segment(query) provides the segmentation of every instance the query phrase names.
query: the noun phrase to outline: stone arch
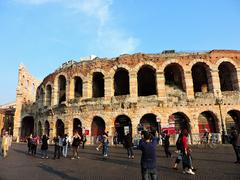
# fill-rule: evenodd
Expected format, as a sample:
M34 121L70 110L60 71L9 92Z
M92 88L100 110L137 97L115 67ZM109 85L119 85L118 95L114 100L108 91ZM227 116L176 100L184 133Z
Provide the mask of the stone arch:
M203 62L198 62L193 65L191 70L192 72L193 86L195 94L197 92L205 92L203 93L209 92L213 92L213 86L212 79L211 70L207 63Z
M92 96L93 98L104 97L104 91L105 87L104 78L104 74L102 72L96 71L97 72L93 72L92 77Z
M200 113L198 117L198 121L199 133L204 133L205 129L209 130L208 131L208 132L213 133L219 133L220 131L218 125L219 120L217 118L216 114L211 111L204 111Z
M83 79L79 76L74 76L74 98L78 98L83 96Z
M50 84L46 85L46 106L51 106L52 104L52 94L53 94L52 90L52 86L53 85Z
M224 61L220 63L218 67L220 83L221 91L237 91L239 90L238 79L236 68L236 66L230 62L229 62Z
M117 138L119 143L123 143L124 139L124 135L125 137L129 132L131 136L132 134L132 125L131 120L128 116L124 115L120 115L116 117L114 124L115 128L115 132L117 133Z
M156 64L150 61L144 61L146 62L141 62L136 65L132 70L134 71L132 72L137 72L144 66L149 66L156 70L158 69Z
M21 138L23 138L23 139L31 135L32 134L33 136L34 132L34 120L33 116L24 116L26 117L22 118L21 127Z
M65 101L66 101L66 91L67 81L66 76L62 75L59 75L58 78L58 103L60 104Z
M57 119L56 124L56 136L63 136L65 133L65 127L64 123L61 119Z
M118 96L131 94L130 93L130 88L129 75L129 71L123 68L119 68L115 71L114 80L114 96Z
M138 96L142 96L157 95L157 90L156 69L153 67L149 65L143 65L139 70L137 74L138 90Z
M155 114L151 113L146 113L148 114L143 115L140 120L140 124L143 128L143 129L148 131L155 136L155 133L156 131L159 132L159 128L160 128L158 125L157 121L156 120L157 116Z
M226 115L225 122L226 126L227 134L230 134L231 130L231 127L235 127L238 131L239 133L240 131L240 112L239 110L231 109L233 110L229 110L227 113L227 117Z
M94 116L92 121L91 128L91 135L93 138L93 142L96 143L96 140L97 136L102 135L105 131L106 126L105 123L104 119L103 119L99 116Z
M80 119L76 118L74 118L73 121L73 135L75 131L76 132L77 131L79 135L82 135L82 123Z
M182 67L179 63L174 63L176 62L172 63L171 63L166 66L165 66L164 70L165 84L166 85L176 87L176 88L181 90L185 92L186 92L186 86L184 74L184 71Z
M183 129L187 129L188 132L191 133L191 129L190 120L188 116L183 112L182 112L178 111L180 112L175 112L170 115L168 120L168 124L171 125L171 124L173 125L176 132L177 133L183 130Z

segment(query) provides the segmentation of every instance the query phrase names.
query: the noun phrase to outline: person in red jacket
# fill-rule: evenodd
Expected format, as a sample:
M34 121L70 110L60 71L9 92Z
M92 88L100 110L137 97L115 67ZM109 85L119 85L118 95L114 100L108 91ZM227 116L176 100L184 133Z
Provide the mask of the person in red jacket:
M182 131L183 135L181 140L182 144L182 159L183 171L184 175L185 173L193 175L196 174L192 171L191 167L192 168L191 166L190 151L188 144L188 133L187 129L185 129Z

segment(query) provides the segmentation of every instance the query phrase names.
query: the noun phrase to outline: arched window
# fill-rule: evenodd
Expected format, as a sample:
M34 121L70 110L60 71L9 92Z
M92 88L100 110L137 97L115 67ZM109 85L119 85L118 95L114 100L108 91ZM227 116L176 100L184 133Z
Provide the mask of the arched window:
M152 67L148 65L144 65L138 72L137 78L138 80L138 96L144 96L155 95L157 94L156 87L157 89L156 82L156 70Z
M199 62L194 65L193 64L192 71L192 76L193 82L194 92L211 92L213 91L212 78L212 77L209 66L206 64L202 62Z
M129 74L127 70L123 68L118 68L114 76L114 96L126 95L129 94Z
M46 104L47 106L51 106L52 94L52 89L51 85L47 85L46 90Z
M79 77L75 77L74 80L74 86L75 84L74 89L74 97L77 98L82 97L83 82L81 78Z
M219 66L218 68L219 72L220 83L221 87L221 91L237 91L239 90L237 74L236 67L235 69L234 65L229 62L222 62Z
M95 72L93 73L92 86L92 94L93 98L104 97L104 75L100 72Z
M164 71L165 81L165 85L167 85L171 87L179 89L183 91L186 91L186 87L185 83L184 74L183 68L178 64L176 63L172 63L165 67Z
M60 75L58 79L58 89L59 95L58 93L59 100L59 104L60 104L65 101L66 101L66 80L65 76L61 75Z

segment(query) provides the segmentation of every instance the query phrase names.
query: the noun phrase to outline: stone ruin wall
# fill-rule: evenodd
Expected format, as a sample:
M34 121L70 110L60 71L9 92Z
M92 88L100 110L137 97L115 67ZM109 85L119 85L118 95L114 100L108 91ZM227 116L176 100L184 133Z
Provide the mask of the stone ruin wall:
M65 125L65 131L72 136L73 126L73 119L78 117L82 122L82 126L91 130L91 124L94 117L97 116L101 117L106 123L106 131L107 129L112 137L114 133L114 122L117 116L121 115L125 115L131 118L133 134L137 134L137 126L141 117L145 114L152 113L161 118L161 125L168 124L168 119L171 114L178 112L184 113L190 120L190 124L192 129L192 133L198 133L198 117L201 112L206 111L210 111L214 113L219 121L217 126L221 127L219 108L216 104L216 97L219 96L223 99L222 109L223 119L225 119L229 110L235 109L240 110L239 92L230 92L222 95L219 82L218 67L221 62L230 62L235 66L238 77L238 83L240 83L240 51L233 51L216 50L205 53L192 53L155 54L145 54L123 55L113 59L95 59L91 61L87 61L69 64L64 67L57 70L45 78L40 85L38 81L33 80L31 76L27 73L26 77L28 77L45 92L47 84L52 86L52 105L47 107L45 98L43 101L38 100L32 105L30 109L21 110L20 106L29 100L31 104L35 99L35 93L28 97L29 92L24 89L24 85L18 85L17 92L17 107L16 117L23 118L24 114L28 114L32 113L35 121L34 126L37 126L40 120L43 132L44 130L44 123L47 119L50 124L50 137L56 136L56 130L55 125L57 119L61 119ZM195 99L193 88L193 82L191 74L191 67L198 62L203 62L208 65L211 70L213 89L213 94L201 94ZM156 70L157 95L142 97L138 97L137 72L144 65L149 65ZM171 63L176 63L183 67L186 86L186 93L178 95L176 91L168 92L172 90L165 86L164 71L165 67ZM129 71L130 94L122 97L114 97L113 77L118 68L124 68ZM94 72L101 72L104 76L104 97L100 98L92 98L92 77ZM66 102L58 106L58 76L63 75L67 78L66 89ZM79 99L74 99L74 79L75 75L81 77L83 81L83 96ZM18 124L15 130L17 135L20 126L18 118ZM22 72L26 73L23 68Z

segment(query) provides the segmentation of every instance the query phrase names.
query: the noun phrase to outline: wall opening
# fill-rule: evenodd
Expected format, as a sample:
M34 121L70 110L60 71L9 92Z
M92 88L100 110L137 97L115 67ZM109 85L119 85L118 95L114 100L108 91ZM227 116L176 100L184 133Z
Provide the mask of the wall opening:
M47 85L46 92L46 104L47 106L51 106L52 102L52 89L51 85Z
M128 95L129 93L129 74L127 70L123 68L118 68L114 76L114 96Z
M65 130L64 124L63 121L60 119L58 119L56 123L56 134L57 136L61 136L62 137L65 133L64 134Z
M82 124L80 120L81 119L75 118L74 117L73 124L73 135L75 131L76 132L77 131L79 135L82 135Z
M93 138L95 144L96 142L96 140L97 136L102 135L105 131L105 123L103 119L101 117L95 116L93 119L91 127L91 135Z
M173 64L169 64L164 70L165 81L165 85L182 90L182 91L186 92L186 88L184 76L184 72L182 67L179 64L175 63L171 63Z
M104 75L100 72L94 72L93 75L92 86L93 98L104 97Z
M143 96L156 95L157 93L156 88L157 90L156 79L156 70L152 67L148 65L144 65L138 72L137 78L138 82L138 96Z
M26 116L28 117L24 117L22 120L21 133L21 138L25 138L31 135L31 134L34 135L34 118L31 116Z
M212 78L210 69L208 65L204 63L200 62L199 62L194 65L193 64L192 71L192 76L193 82L194 92L205 92L203 93L209 92L213 92Z
M202 112L199 116L198 119L199 133L204 133L206 128L209 131L207 132L213 133L217 133L219 132L218 121L217 117L210 111L204 111L206 112Z
M146 114L141 118L140 123L142 127L143 125L143 129L148 131L149 132L153 135L155 136L156 131L159 132L159 129L158 124L156 120L156 115L154 114L149 113L151 114Z
M49 138L50 132L50 125L48 121L46 119L44 127L45 131L45 136L46 134Z
M117 135L118 143L121 143L122 144L124 140L124 138L129 132L131 136L132 134L132 125L131 120L128 116L122 115L121 115L117 117L114 124L115 124L115 128Z
M61 75L60 75L58 79L58 85L59 89L58 87L59 93L58 95L59 99L59 104L60 104L65 101L66 101L66 80L65 76Z
M77 98L82 97L83 82L81 78L79 77L75 77L74 80L74 86L75 84L74 89L74 97Z
M236 69L233 64L232 64L228 62L222 62L219 66L218 68L219 72L220 83L221 87L221 91L237 91L239 90L237 74Z
M240 134L240 111L236 110L230 110L232 111L228 111L227 116L225 121L227 132L229 135L231 131L231 127L233 127L237 129Z

